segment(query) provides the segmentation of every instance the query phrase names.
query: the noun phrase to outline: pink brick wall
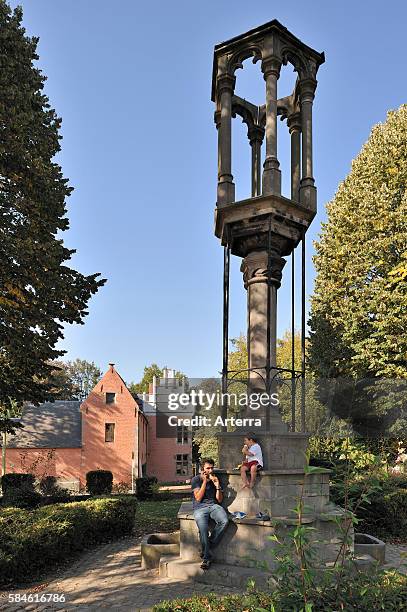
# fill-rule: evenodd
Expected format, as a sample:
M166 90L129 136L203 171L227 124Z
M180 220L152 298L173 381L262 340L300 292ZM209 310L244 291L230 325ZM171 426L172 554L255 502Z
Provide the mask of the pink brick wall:
M6 472L20 472L34 473L38 478L42 478L48 475L71 481L79 479L81 458L81 449L77 448L67 449L60 449L8 448L6 452Z
M160 482L184 481L192 476L191 455L191 444L178 444L175 438L156 438L156 417L148 414L149 436L147 467L147 472L149 476L156 476ZM189 454L189 467L187 475L176 475L176 454Z
M81 481L85 482L86 473L91 470L104 469L112 471L114 481L131 484L132 463L134 459L135 445L137 404L114 367L110 367L108 371L98 383L88 397L81 406L82 416L82 435L83 449L81 471ZM105 423L113 423L115 427L113 442L105 442ZM111 404L106 404L106 393L115 393L115 402Z

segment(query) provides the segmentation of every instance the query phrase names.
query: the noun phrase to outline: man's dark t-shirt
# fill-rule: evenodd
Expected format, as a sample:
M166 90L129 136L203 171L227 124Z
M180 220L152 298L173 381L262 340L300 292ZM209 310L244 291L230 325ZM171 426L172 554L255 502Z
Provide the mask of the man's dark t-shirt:
M200 489L202 484L203 480L200 475L195 475L191 480L191 485L193 501L193 510L212 504L217 503L216 496L216 488L213 482L210 480L207 482L205 492L203 497L201 501L199 502L196 500L193 492L196 488Z

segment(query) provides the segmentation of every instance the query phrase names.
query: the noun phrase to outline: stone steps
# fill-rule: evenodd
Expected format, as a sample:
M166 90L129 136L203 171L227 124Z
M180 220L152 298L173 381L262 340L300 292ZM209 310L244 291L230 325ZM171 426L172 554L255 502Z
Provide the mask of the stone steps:
M261 589L270 588L275 582L269 573L257 568L249 568L218 563L214 563L207 571L200 568L200 562L186 561L174 556L175 557L167 557L160 562L159 572L161 577L176 578L182 580L191 579L201 583L234 587L239 588L245 588L249 579L254 579L256 586Z

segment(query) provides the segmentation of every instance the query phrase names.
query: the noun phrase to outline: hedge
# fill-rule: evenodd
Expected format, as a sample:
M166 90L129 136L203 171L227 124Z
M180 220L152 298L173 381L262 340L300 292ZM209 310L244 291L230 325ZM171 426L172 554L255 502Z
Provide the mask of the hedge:
M141 477L136 479L136 492L137 498L141 501L154 499L155 489L158 483L158 479L154 475L149 477Z
M96 495L111 494L112 490L113 480L113 475L111 471L105 470L96 470L94 471L90 471L86 473L86 488L88 492L92 495Z
M46 506L31 511L15 508L7 508L0 510L0 585L16 582L22 578L34 577L75 553L98 543L111 540L132 533L137 502L134 497L115 496L114 498L96 498L82 502Z
M10 489L25 487L34 489L35 481L35 475L28 473L9 473L1 476L1 485L4 496Z
M379 482L381 489L369 495L369 503L362 503L356 513L359 520L356 531L368 533L383 539L398 539L403 541L407 539L407 484L404 478L396 477L390 477ZM356 502L360 498L361 492L365 490L369 493L369 483L363 479L352 482L348 497ZM345 503L343 485L337 487L334 482L331 491L331 498L334 502L343 507Z

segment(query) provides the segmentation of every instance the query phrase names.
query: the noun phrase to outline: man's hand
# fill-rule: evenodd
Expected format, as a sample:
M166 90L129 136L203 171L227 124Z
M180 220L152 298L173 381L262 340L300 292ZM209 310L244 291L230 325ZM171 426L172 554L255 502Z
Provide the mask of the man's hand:
M213 474L212 473L209 477L212 481L216 487L217 489L219 486L219 481L218 477Z

